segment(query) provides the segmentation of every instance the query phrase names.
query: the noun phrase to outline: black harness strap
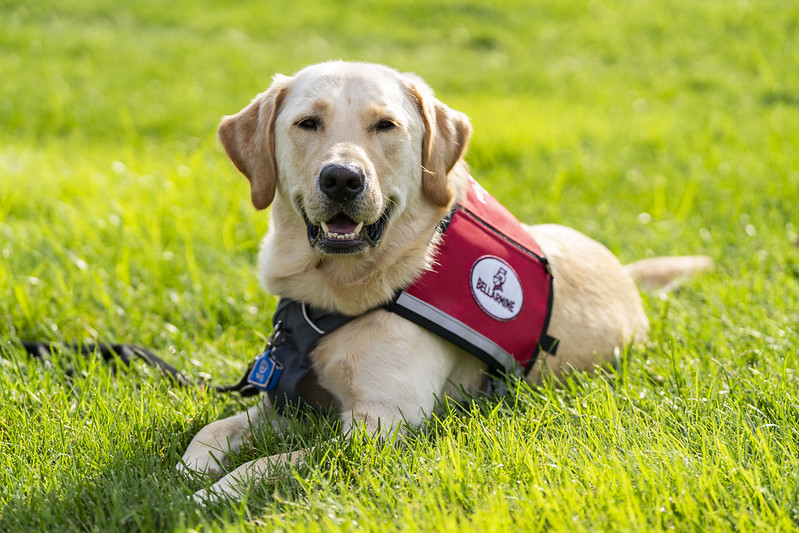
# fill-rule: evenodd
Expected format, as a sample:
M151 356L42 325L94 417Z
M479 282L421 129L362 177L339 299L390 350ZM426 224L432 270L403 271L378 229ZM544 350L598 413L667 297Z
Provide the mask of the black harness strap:
M120 361L128 368L134 360L139 359L152 366L181 386L189 386L193 383L176 368L165 361L151 351L139 346L120 344L96 343L83 343L61 344L38 342L23 341L22 344L28 354L39 360L45 360L54 352L64 348L83 355L100 354L105 362L116 360Z
M265 388L274 407L281 411L289 404L297 404L303 402L299 384L313 371L310 355L322 337L334 331L357 317L314 308L304 303L283 297L279 302L273 317L273 331L281 332L275 338L273 346L268 346L271 350L271 357L276 363L281 365L282 372L276 382Z

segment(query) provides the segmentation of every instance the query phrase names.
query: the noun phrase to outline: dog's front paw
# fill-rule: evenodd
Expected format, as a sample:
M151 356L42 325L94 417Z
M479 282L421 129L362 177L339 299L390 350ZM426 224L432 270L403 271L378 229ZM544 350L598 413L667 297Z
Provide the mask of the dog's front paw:
M202 505L218 502L224 500L239 500L252 485L268 478L275 473L275 468L295 467L303 465L308 452L304 450L299 450L291 453L284 453L258 459L251 461L240 466L206 489L197 491L192 497L194 501Z
M237 469L233 472L227 475L206 489L199 490L192 495L191 499L198 504L204 506L227 500L238 500L253 481L248 470L249 463Z
M189 475L198 473L219 474L224 471L224 464L233 448L227 435L219 433L213 430L218 429L218 424L214 423L203 428L192 440L184 453L180 462L176 467L182 474Z
M205 507L211 504L217 503L226 498L222 495L213 491L209 488L210 489L203 489L199 490L192 495L191 498L195 503L201 506Z
M246 413L210 423L201 429L192 440L183 455L181 463L177 467L179 471L186 473L220 473L224 471L224 465L229 455L238 451L244 441L250 434L250 415Z
M221 474L224 470L223 462L226 454L218 450L215 450L205 445L191 446L195 443L193 441L182 457L180 462L176 465L176 469L182 474L189 477L195 474Z
M192 500L199 505L204 506L208 504L210 500L208 490L202 489L196 492L191 496L191 500Z

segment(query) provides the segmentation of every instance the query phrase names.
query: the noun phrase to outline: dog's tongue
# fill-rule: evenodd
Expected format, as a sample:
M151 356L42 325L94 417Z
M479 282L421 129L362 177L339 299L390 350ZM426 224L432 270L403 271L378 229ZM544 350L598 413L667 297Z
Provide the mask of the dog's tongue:
M350 217L340 212L327 222L328 230L332 233L343 234L354 233L357 225Z

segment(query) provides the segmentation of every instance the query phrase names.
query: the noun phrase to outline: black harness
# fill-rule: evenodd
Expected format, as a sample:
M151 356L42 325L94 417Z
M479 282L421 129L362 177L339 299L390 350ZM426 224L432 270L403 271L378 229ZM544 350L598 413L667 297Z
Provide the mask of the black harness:
M286 405L303 403L304 399L300 390L300 383L313 371L310 355L321 339L357 317L322 310L311 307L304 303L283 297L279 302L273 317L273 331L267 342L265 350L251 363L245 376L247 384L243 390L248 391L251 387L254 392L263 391L268 393L273 406L282 411Z

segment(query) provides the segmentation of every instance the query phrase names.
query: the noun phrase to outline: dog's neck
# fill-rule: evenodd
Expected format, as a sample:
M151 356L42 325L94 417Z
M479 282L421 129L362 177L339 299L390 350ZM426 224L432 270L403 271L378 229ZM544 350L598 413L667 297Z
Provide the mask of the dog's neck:
M387 302L401 289L409 285L432 265L438 239L436 228L441 219L448 213L449 208L437 208L426 202L419 210L406 209L388 228L380 243L365 256L360 254L336 256L320 256L307 242L305 222L286 203L277 197L273 205L270 228L263 242L259 258L260 279L267 291L278 296L292 298L320 308L351 315L358 315L375 308ZM468 171L464 166L459 165L450 175L454 203L463 197Z

